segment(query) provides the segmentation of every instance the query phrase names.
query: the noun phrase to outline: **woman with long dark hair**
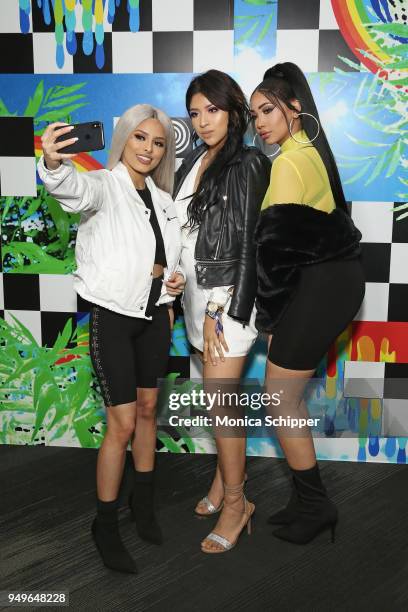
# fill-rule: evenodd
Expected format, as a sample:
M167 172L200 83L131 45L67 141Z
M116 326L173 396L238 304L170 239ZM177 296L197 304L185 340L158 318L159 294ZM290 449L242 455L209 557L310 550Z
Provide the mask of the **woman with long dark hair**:
M279 409L281 415L308 416L302 396L307 382L313 375L320 361L336 338L350 323L360 307L365 292L365 282L360 256L360 232L353 224L345 199L336 163L321 124L311 90L303 73L294 63L276 64L265 73L263 82L257 86L251 98L251 112L257 133L267 145L280 144L281 155L273 162L270 185L265 196L256 232L258 287L256 328L270 334L266 374L266 385L269 392L284 391ZM333 540L338 514L321 481L311 433L298 433L279 427L277 434L292 473L293 485L292 494L287 507L268 518L269 523L283 525L274 531L274 536L299 544L307 543L323 530L331 527Z
M197 353L202 356L204 384L221 378L239 382L247 356L257 336L254 304L256 289L255 253L253 236L263 197L269 181L270 162L258 149L244 145L243 140L249 121L249 109L242 90L230 76L217 70L210 70L192 80L186 93L186 105L196 136L202 143L184 161L177 173L174 195L177 210L182 226L182 252L180 262L186 277L183 305L188 338ZM243 492L245 476L245 437L227 433L222 436L216 435L218 462L216 473L208 495L198 503L195 512L201 517L221 513L215 529L202 543L202 550L207 553L222 553L232 548L246 524L249 528L254 505L246 500Z
M140 104L130 108L121 116L114 130L107 168L80 174L70 160L75 155L64 153L64 147L75 142L73 138L57 143L58 136L69 133L72 127L59 123L49 125L42 136L43 154L38 165L39 174L48 192L58 200L64 210L81 214L75 250L77 267L74 277L74 286L79 295L90 303L90 355L106 408L107 429L98 453L96 515L90 530L105 566L121 572L137 573L134 560L122 542L118 525L118 495L124 469L127 448L130 440L134 466L132 492L129 499L129 505L139 536L147 542L162 544L162 533L154 511L154 477L156 434L156 405L158 394L158 380L166 375L170 347L173 316L172 303L183 287L183 277L178 266L181 247L180 227L170 193L173 189L175 158L175 140L172 122L164 112L147 104Z

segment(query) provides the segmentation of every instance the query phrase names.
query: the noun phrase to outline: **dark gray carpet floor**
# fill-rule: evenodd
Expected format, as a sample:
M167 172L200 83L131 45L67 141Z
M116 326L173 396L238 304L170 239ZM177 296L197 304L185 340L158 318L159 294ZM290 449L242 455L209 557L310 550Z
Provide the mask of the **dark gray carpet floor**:
M71 610L130 611L272 611L408 611L408 466L399 465L320 462L325 483L341 514L334 545L330 543L328 531L306 546L298 546L278 540L271 535L272 528L265 523L266 516L285 504L290 487L283 460L249 457L247 495L256 505L253 535L243 533L236 548L223 555L206 555L200 551L199 541L209 532L214 521L196 519L191 512L195 503L207 490L215 464L214 456L158 454L158 512L166 539L162 548L139 541L125 505L131 466L129 453L121 495L120 525L125 543L137 561L140 570L137 576L118 574L103 567L90 535L90 525L94 515L96 450L43 447L0 446L0 518L1 550L0 589L46 591L69 590Z

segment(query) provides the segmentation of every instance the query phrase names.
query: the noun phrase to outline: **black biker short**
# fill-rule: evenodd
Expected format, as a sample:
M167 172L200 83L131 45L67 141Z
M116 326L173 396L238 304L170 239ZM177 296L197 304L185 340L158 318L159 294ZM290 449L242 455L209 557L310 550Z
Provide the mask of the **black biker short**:
M132 317L114 312L98 305L93 304L90 312L89 339L91 360L98 380L103 398L106 406L114 406L136 401L138 388L158 388L158 379L164 378L167 371L171 339L170 320L167 305L153 306L158 298L161 281L155 278L146 313L152 316L152 320Z
M365 278L361 260L357 258L350 260L333 260L303 267L296 291L273 332L268 357L271 362L286 369L299 370L314 370L335 340L353 319L360 307L365 293Z

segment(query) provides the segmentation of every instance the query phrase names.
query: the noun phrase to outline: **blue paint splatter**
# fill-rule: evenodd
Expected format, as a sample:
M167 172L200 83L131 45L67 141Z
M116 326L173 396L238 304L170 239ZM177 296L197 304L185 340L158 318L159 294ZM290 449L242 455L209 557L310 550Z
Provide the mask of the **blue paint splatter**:
M51 21L51 15L50 11L49 0L42 0L42 7L44 20L46 24L46 25L50 25ZM38 3L39 8L41 8L41 4L39 0Z
M388 4L387 0L371 0L371 4L374 10L380 19L384 22L391 22L392 18L389 11ZM384 9L385 15L385 17L382 12Z
M365 462L366 460L366 451L365 447L361 447L360 445L358 452L357 460L360 461Z
M139 8L140 7L132 8L128 2L129 19L129 23L130 31L133 32L138 32L140 27Z
M57 43L56 50L56 63L59 69L60 68L61 69L64 65L64 53L63 46L58 44Z
M29 14L20 8L20 28L22 33L28 33L30 28L30 23Z
M93 32L89 31L84 31L82 46L84 54L88 56L92 54L94 45L93 34Z
M391 458L394 456L396 449L396 442L395 438L387 438L386 441L385 445L384 452L387 458Z
M67 32L66 39L66 46L67 50L70 55L75 55L75 54L77 50L77 40L75 32Z
M112 24L115 16L115 11L116 9L115 4L115 0L109 0L108 9L108 23Z
M104 33L103 24L96 24L95 29L95 37L97 45L103 45L104 39Z
M97 45L95 59L96 57L96 64L99 69L102 69L104 65L105 61L105 57L103 44L101 45Z
M401 464L405 464L406 462L406 453L405 448L399 448L397 456L397 463Z
M67 11L65 8L64 15L67 30L67 34L72 33L75 29L76 21L75 12L73 11Z
M379 440L378 436L374 436L369 438L369 443L368 447L369 453L372 456L377 456L379 452Z

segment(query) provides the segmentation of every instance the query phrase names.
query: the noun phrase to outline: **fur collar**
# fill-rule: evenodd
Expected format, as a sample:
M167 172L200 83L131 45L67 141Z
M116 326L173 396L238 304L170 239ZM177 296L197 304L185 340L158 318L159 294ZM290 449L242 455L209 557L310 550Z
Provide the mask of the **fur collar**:
M355 227L350 215L338 207L330 214L303 204L276 204L262 211L255 231L255 241L257 248L258 293L256 303L258 312L256 327L262 331L271 331L280 318L296 287L300 267L325 261L336 258L351 258L358 257L360 253L359 243L362 236L359 230Z
M279 204L268 207L261 214L255 232L255 241L262 249L267 248L269 253L274 258L273 265L277 267L314 263L332 258L354 248L356 243L360 241L361 234L354 224L350 216L340 208L336 208L332 213L327 213L308 205L300 204Z

